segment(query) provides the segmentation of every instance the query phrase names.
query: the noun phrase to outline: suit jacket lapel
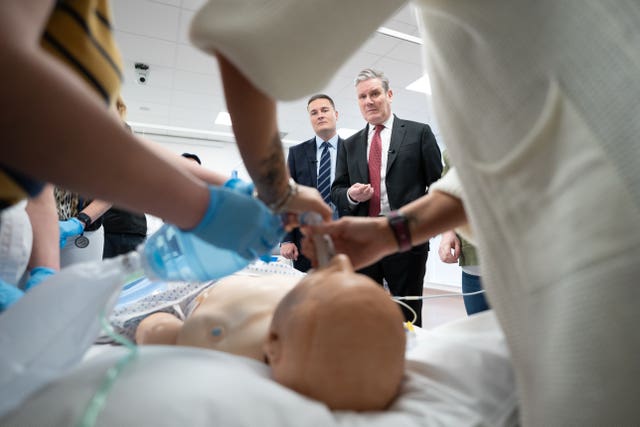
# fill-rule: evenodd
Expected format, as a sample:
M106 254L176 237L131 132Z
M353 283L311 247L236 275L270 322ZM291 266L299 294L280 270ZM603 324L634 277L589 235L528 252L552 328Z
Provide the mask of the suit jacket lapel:
M309 141L304 145L305 156L307 160L308 172L311 179L311 186L316 187L317 185L317 167L316 144L315 137Z
M398 151L404 139L406 132L405 122L397 118L394 114L394 120L392 132L387 160L387 164L386 173L388 174L397 156Z
M351 180L354 182L368 183L369 181L368 162L367 158L368 132L369 126L368 124L361 133L360 141L356 145L355 153L357 168L357 172L359 173L359 177L355 177Z

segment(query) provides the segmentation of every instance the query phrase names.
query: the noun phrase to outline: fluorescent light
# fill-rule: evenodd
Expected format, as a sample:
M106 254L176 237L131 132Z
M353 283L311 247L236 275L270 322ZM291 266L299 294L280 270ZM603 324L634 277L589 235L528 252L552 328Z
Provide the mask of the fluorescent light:
M430 82L428 74L425 74L417 80L408 85L405 89L430 95L432 94Z
M410 42L421 45L424 43L420 37L414 36L384 27L379 27L377 30L378 33Z
M219 112L214 123L218 125L232 126L231 118L229 113L225 111L220 111L222 112Z
M235 143L235 135L231 132L212 131L210 130L181 127L155 124L136 122L127 122L133 129L142 133L153 131L165 131L170 136L181 136L177 134L188 134L208 136L229 138ZM294 145L303 141L282 138L286 133L280 131L281 140L284 146L289 146Z
M153 124L148 123L132 122L127 123L135 129L139 129L144 132L146 129L153 130L158 130L170 132L175 132L206 135L215 136L227 137L234 138L234 134L230 132L211 131L209 130L190 128L173 126Z
M360 130L355 129L345 128L340 128L336 130L338 134L341 138L345 139L349 137L359 131Z

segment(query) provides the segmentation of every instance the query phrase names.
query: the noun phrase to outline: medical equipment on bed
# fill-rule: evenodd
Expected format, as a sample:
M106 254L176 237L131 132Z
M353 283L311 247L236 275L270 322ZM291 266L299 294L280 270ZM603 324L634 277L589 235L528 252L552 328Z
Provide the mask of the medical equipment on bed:
M422 300L443 298L458 297L472 296L482 294L486 292L483 288L483 290L467 293L451 293L434 295L424 296L393 296L392 299L397 303L408 309L412 313L413 317L412 321L406 322L407 326L412 327L417 318L417 314L413 308L403 301L409 301Z
M321 267L327 264L335 254L335 249L330 235L324 234L322 235L313 237L313 242L318 266ZM306 225L316 225L322 223L322 217L318 214L314 212L305 212L300 217L300 223Z
M63 269L26 294L15 305L0 316L0 346L2 350L0 360L0 417L21 403L25 398L44 385L66 373L78 364L99 333L100 327L98 313L111 311L116 302L121 286L140 272L139 255L134 253L103 261L75 264Z
M147 276L163 280L202 281L217 279L235 272L247 266L252 260L264 256L269 256L272 249L279 241L284 232L282 217L268 209L263 203L253 197L253 184L232 177L221 187L210 187L210 198L209 207L200 224L190 231L185 231L166 223L158 231L148 238L146 244L139 250Z
M165 224L155 233L149 237L141 252L144 269L148 277L155 279L174 281L203 281L217 279L228 275L243 268L250 263L252 259L247 259L230 250L217 247L198 238L192 234L183 232L173 225Z

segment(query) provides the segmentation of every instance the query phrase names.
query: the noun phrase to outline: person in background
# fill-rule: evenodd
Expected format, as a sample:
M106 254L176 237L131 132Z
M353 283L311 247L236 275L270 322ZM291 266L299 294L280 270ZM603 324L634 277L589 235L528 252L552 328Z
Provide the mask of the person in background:
M27 292L58 271L60 267L59 232L57 215L52 186L45 186L42 193L0 211L0 313L7 309Z
M316 94L309 98L307 105L307 110L315 136L309 140L291 147L288 154L288 166L290 175L297 183L317 188L327 204L332 206L334 220L338 217L337 210L331 201L330 196L331 185L335 177L337 156L343 141L337 133L336 124L338 117L334 102L327 94ZM305 272L311 268L311 263L300 251L301 246L300 241L302 236L299 228L295 228L284 236L280 245L280 255L287 259L293 260L293 264L296 269Z
M81 262L93 261L102 259L104 244L104 231L102 225L102 216L111 206L110 202L94 199L87 199L78 193L55 186L54 193L60 228L60 263L62 267Z
M481 280L479 262L477 251L473 244L457 234L454 230L450 230L441 234L441 238L438 253L442 262L450 264L458 262L461 268L461 280L462 292L466 294L480 292L483 290ZM488 310L489 308L484 292L476 295L465 295L463 298L465 309L468 315ZM447 152L443 151L443 157L445 166L443 170L443 175L449 171L450 167L450 162Z
M364 129L350 137L342 144L336 168L336 177L332 187L332 200L338 207L340 215L363 216L375 217L389 214L410 202L424 195L431 184L441 177L442 169L441 153L429 125L401 119L392 114L393 92L390 88L388 79L383 73L370 69L363 69L355 80L356 94L361 113L367 124ZM404 248L402 253L393 254L359 270L381 285L387 285L393 296L422 296L429 248L428 242ZM416 325L421 326L422 300L413 300L407 302L417 314ZM414 315L403 306L408 321Z
M103 259L111 258L134 250L145 241L147 233L147 221L145 215L128 211L117 207L111 207L102 217L104 232L104 244ZM120 95L116 101L116 108L119 116L124 126L130 131L132 130L126 121L126 115L127 107Z

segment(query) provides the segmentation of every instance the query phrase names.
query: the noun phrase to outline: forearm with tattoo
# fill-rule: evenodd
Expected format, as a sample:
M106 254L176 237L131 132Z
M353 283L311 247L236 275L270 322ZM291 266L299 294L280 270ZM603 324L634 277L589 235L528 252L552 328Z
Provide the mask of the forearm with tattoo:
M271 203L282 198L287 191L288 187L288 175L282 172L287 170L284 157L282 145L279 135L276 133L273 137L269 145L267 156L259 162L257 169L254 174L251 174L257 189L260 199L266 203Z

